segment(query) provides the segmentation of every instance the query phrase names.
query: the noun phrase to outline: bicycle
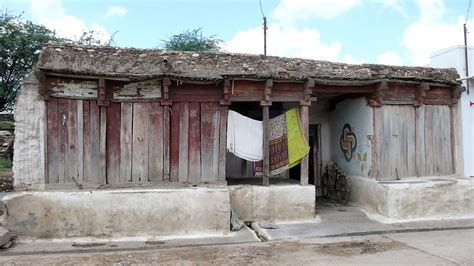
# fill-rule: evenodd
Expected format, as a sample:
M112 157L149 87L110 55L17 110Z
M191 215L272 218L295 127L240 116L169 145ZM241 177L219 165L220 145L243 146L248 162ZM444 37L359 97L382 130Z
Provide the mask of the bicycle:
M336 194L337 198L341 203L346 204L350 201L350 195L352 188L348 178L336 164L325 164L325 170L323 175L321 179L321 191L324 198L329 198L330 190Z

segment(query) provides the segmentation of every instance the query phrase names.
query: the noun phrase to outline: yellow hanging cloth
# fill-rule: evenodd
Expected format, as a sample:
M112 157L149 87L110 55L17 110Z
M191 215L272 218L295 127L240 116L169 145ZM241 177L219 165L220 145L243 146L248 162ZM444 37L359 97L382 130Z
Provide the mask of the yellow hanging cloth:
M303 133L299 112L297 108L294 108L286 112L286 116L288 143L289 169L290 168L300 163L302 158L306 156L309 152L310 148L306 139Z

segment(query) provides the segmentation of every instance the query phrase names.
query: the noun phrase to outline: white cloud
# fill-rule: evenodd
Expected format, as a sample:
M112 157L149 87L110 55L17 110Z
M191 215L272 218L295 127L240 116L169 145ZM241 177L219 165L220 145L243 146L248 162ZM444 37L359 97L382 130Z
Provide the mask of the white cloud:
M393 65L401 65L401 57L396 53L392 51L388 51L381 54L377 57L377 62L378 64Z
M109 6L105 15L105 17L118 16L125 16L128 12L128 10L120 6Z
M267 40L267 54L278 56L307 58L325 60L338 60L342 46L339 42L325 43L321 40L319 31L315 29L307 29L299 30L291 26L283 26L277 24L269 26ZM261 27L258 27L239 32L228 42L224 45L224 49L230 52L259 54L263 54L263 33Z
M363 60L358 60L352 57L354 56L347 54L340 60L340 61L344 63L351 64L361 64L365 63L365 60L361 59Z
M412 59L412 64L417 65L425 65L429 64L429 58L432 53L451 46L463 44L463 24L466 18L460 17L454 22L442 22L445 18L446 10L443 0L435 0L431 1L427 0L414 0L420 11L420 16L418 20L407 27L403 36L403 43ZM468 43L473 43L474 39L471 35L469 38ZM468 25L474 25L472 20L468 21Z
M39 22L39 23L52 30L60 37L76 40L81 37L82 33L86 31L94 31L94 37L104 42L108 41L111 36L104 27L95 23L89 26L82 20L72 15L67 15L61 0L30 0L30 8L33 15Z
M383 9L389 9L394 11L405 17L409 17L408 16L407 12L404 6L404 2L399 0L374 0L378 3L382 5Z
M302 20L307 20L313 17L316 17L329 19L343 14L361 2L361 0L281 0L272 13L273 17L278 21L285 23L290 23Z

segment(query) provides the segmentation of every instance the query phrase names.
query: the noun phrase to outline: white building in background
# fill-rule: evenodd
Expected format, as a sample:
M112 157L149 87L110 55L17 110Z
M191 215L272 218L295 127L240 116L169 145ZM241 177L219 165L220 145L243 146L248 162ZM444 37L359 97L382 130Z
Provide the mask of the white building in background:
M460 128L462 128L462 134L463 162L464 175L467 176L474 177L474 47L468 47L468 73L469 77L466 77L465 46L458 45L437 52L431 55L430 64L432 67L451 68L456 68L463 82L463 86L467 89L462 94L459 104L460 104L459 108L461 120Z

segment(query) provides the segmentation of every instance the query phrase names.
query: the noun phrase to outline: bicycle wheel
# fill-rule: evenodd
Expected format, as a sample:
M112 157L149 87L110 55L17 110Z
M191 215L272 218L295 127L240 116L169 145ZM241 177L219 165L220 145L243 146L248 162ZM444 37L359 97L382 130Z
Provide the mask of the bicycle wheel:
M329 190L329 178L327 174L328 173L324 173L321 179L321 191L324 198L328 198Z
M346 204L349 202L350 198L350 194L351 190L349 182L346 176L340 176L338 180L337 189L337 196L340 202Z

